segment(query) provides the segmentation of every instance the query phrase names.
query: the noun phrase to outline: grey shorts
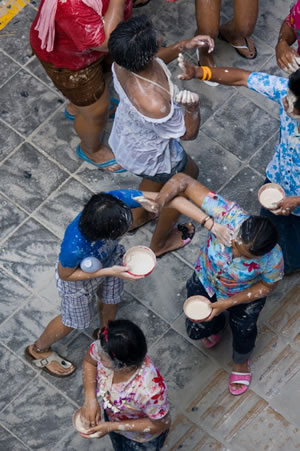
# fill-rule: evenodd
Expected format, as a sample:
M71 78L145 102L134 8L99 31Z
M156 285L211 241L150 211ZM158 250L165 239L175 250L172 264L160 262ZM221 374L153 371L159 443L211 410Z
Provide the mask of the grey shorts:
M61 300L61 312L63 324L74 329L83 329L89 327L93 319L97 314L97 302L99 298L103 304L118 304L121 300L122 295L124 291L124 281L116 277L104 277L87 280L77 281L64 281L60 279L56 267L56 284ZM113 258L111 265L122 265L123 261L123 257L125 250L123 246L119 245L116 253Z
M153 176L143 175L139 175L139 176L151 181L162 183L166 183L170 178L176 174L185 170L188 160L188 156L186 152L184 151L183 157L171 171L170 173L159 173Z

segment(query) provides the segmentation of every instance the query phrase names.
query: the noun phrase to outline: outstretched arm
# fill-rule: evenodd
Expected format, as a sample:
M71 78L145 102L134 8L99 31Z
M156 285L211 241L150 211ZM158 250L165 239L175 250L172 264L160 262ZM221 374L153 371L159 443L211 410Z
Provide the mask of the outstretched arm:
M177 58L180 52L184 49L189 49L203 47L208 47L210 53L214 48L214 43L213 39L209 36L203 35L198 35L191 39L187 40L183 40L166 47L161 47L158 52L157 56L163 60L167 64Z
M220 84L236 86L242 86L247 87L248 83L248 79L251 72L240 69L233 68L229 67L220 67L208 68L208 71L201 66L194 66L185 60L181 53L178 58L178 64L183 73L178 76L179 79L184 80L190 80L194 78L198 78L201 80L205 80L205 79L220 83Z

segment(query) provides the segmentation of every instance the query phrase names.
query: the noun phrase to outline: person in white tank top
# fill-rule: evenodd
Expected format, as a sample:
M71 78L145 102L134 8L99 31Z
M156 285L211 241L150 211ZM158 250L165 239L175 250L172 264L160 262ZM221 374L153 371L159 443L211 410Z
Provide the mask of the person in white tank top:
M176 58L182 49L199 47L204 45L213 50L213 40L207 36L198 36L190 40L181 41L166 48L161 48L156 30L146 16L139 16L119 24L110 37L108 47L114 63L112 68L115 88L120 98L120 103L117 109L109 143L119 164L129 171L143 178L139 189L158 192L165 182L177 172L183 172L194 178L198 176L198 167L187 154L178 140L194 140L197 136L200 124L199 99L197 94L186 91L181 91L171 82L171 75L165 64ZM179 214L171 209L165 209L160 215L150 246L157 256L184 246L190 242L195 232L192 224L184 224L184 235L181 227L173 229ZM151 219L148 212L141 210L136 212L134 226L138 227Z

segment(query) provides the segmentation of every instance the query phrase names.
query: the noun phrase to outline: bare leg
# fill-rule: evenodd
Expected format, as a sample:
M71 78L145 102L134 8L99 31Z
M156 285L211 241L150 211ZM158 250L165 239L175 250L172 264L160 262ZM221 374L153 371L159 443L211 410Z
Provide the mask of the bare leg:
M245 45L245 38L249 38L252 34L254 30L256 23L258 12L258 0L234 0L234 18L225 24L221 26L220 31L227 40L234 45ZM248 49L239 49L239 52L246 56L246 57L251 58L255 55L254 44L252 40L250 42L250 53Z
M100 98L94 104L84 107L76 106L77 111L74 123L74 127L81 140L80 146L85 154L92 160L98 163L102 163L114 158L113 152L106 146L102 144L102 135L108 118L109 96L107 86L105 90ZM117 163L116 165L107 168L108 171L113 171L121 168Z
M157 256L161 255L165 253L182 247L182 241L181 232L177 230L174 230L174 226L176 223L180 215L176 210L167 208L162 210L155 230L151 241L150 248L154 251ZM185 173L196 179L198 175L199 171L198 167L192 159L188 156L188 162L184 172Z
M98 304L98 306L100 318L100 329L103 327L107 326L109 321L115 319L117 311L118 305L119 304L106 304L102 303L99 299Z
M195 0L196 15L197 29L197 34L206 35L210 35L214 40L218 36L220 11L221 0ZM208 54L207 48L203 48L199 50L200 52L200 60L202 65L213 67L214 66L214 62L212 54Z
M61 315L59 315L52 320L51 320L42 334L38 340L34 344L29 347L30 352L36 359L45 358L49 356L52 351L48 349L54 344L69 334L73 329L73 328L66 326L62 323ZM54 361L47 366L49 370L59 374L67 374L75 371L73 366L67 369L60 366L58 362ZM47 350L44 352L36 352L34 345L41 350Z

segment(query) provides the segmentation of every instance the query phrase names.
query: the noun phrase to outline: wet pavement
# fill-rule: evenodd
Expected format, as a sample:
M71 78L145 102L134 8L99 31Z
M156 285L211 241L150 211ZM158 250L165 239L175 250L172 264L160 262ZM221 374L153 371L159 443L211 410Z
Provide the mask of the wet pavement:
M1 63L0 86L0 206L0 269L1 275L0 344L1 366L0 425L0 449L4 451L43 450L60 451L87 450L108 451L112 449L108 438L86 441L73 430L72 413L82 404L81 360L91 341L91 330L75 331L54 347L63 355L69 356L80 368L71 378L58 379L34 369L24 358L24 348L38 337L47 324L59 311L60 304L54 281L54 267L64 230L93 192L119 188L137 188L140 179L129 174L111 175L78 160L74 151L79 140L63 114L65 99L56 90L31 52L27 35L37 7L35 1L20 11L0 32L0 55ZM292 451L300 448L299 388L300 384L300 310L300 281L297 275L284 278L268 300L259 320L259 335L252 361L253 379L250 389L241 397L232 397L227 388L231 365L231 335L227 328L223 340L214 350L204 350L200 343L190 341L185 334L182 306L185 296L185 282L192 272L192 265L207 234L199 228L190 246L161 258L153 275L135 284L126 283L126 295L117 315L138 322L147 336L151 355L168 383L173 424L165 450ZM198 139L183 145L200 167L200 181L253 213L258 212L257 191L264 181L264 170L273 153L279 134L278 108L275 104L246 89L220 86L213 88L196 81L177 84L200 93L202 124ZM265 0L261 2L259 17L254 36L259 56L253 61L244 60L226 43L217 40L216 63L280 74L275 62L274 47L282 19L288 12L289 2L282 0ZM195 28L193 1L178 0L171 3L160 0L152 0L150 4L137 12L149 14L166 41L170 43L193 35ZM153 225L148 225L123 242L128 246L134 244L149 244ZM223 23L231 14L233 2L225 0L221 14ZM171 69L175 77L177 70L173 63ZM110 121L107 126L106 140L111 126Z

